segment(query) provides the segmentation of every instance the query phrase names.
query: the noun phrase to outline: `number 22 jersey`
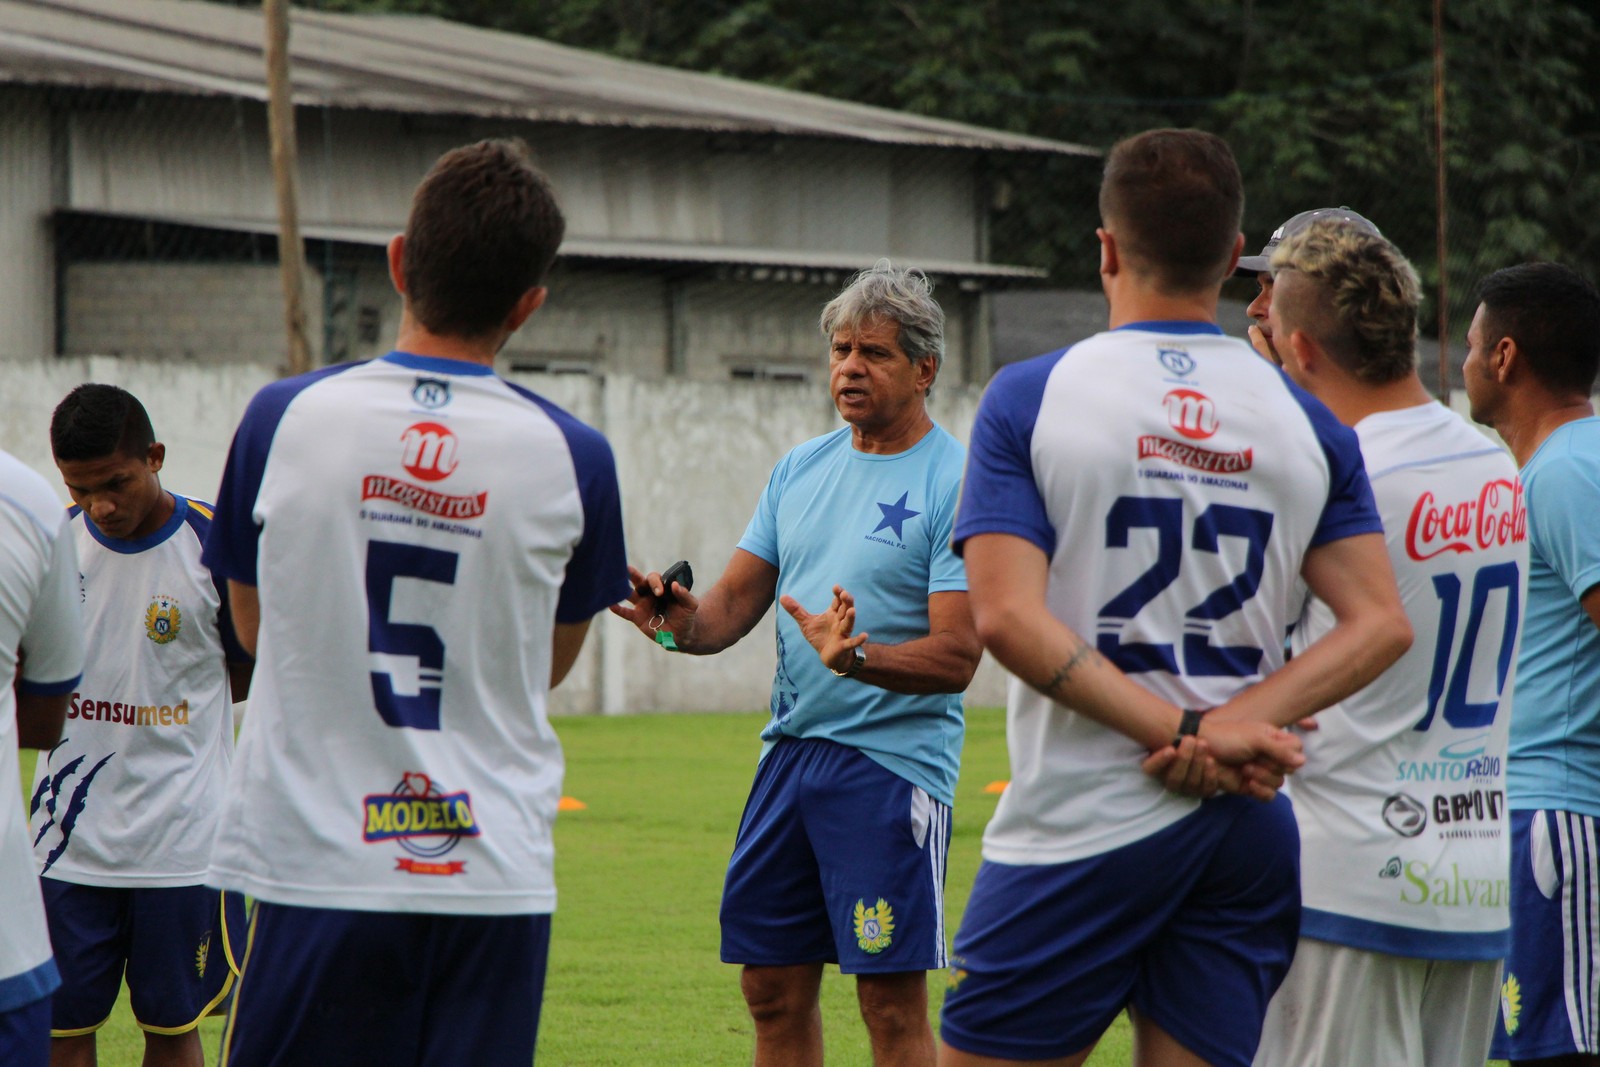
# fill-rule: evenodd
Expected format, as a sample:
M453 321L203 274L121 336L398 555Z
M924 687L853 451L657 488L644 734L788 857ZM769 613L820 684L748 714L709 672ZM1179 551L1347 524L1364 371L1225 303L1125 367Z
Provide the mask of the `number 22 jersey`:
M1047 609L1142 686L1181 708L1214 708L1281 666L1296 579L1309 548L1381 529L1355 435L1245 344L1204 322L1144 322L1098 334L1066 350L1004 368L989 386L975 421L953 540L989 533L1013 534L1038 546L1049 557ZM1170 793L1141 772L1142 745L1012 679L1007 730L1013 778L983 839L986 860L1010 864L1055 864L1090 857L1140 840L1194 811L1199 802Z
M496 377L488 366L397 352L364 364L338 366L269 385L254 398L236 432L205 557L220 574L258 589L261 617L250 703L212 861L210 883L279 904L380 911L467 914L543 914L555 908L552 832L563 772L562 751L547 716L554 624L585 622L629 593L614 459L603 436L553 405Z

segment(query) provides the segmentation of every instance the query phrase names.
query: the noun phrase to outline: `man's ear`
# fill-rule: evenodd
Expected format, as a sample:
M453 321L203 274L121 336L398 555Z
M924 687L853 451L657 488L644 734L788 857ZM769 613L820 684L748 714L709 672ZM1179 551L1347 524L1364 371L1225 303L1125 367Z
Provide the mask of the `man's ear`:
M1295 369L1300 373L1308 377L1322 373L1327 356L1318 343L1309 334L1302 330L1295 329L1290 331L1287 339L1274 334L1273 343L1280 356L1292 361Z
M1233 277L1245 245L1245 237L1242 232L1237 235L1224 279Z
M523 293L507 318L504 328L508 336L520 328L534 312L542 306L548 294L548 288L541 286L528 289Z
M391 281L396 291L403 297L406 293L405 282L402 267L404 247L404 234L396 234L387 245L387 255L388 265Z
M162 442L153 442L149 447L147 455L147 462L152 473L158 473L164 465L165 447Z
M1508 335L1501 338L1494 346L1488 355L1488 363L1498 382L1505 383L1521 368L1521 355L1520 348L1514 338Z
M1115 235L1103 227L1098 227L1095 232L1100 244L1100 258L1099 273L1103 275L1114 275L1120 271L1119 255Z

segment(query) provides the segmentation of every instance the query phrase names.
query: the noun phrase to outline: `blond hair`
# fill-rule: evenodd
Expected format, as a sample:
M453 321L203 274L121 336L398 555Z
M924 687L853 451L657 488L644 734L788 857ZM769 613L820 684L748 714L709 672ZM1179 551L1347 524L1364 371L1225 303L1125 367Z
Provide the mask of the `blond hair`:
M1416 270L1390 241L1339 220L1319 220L1302 232L1284 240L1271 256L1271 267L1276 280L1282 271L1294 271L1313 284L1309 290L1275 288L1273 302L1288 331L1301 330L1312 336L1334 361L1363 383L1382 384L1401 379L1415 370L1415 348L1421 289Z

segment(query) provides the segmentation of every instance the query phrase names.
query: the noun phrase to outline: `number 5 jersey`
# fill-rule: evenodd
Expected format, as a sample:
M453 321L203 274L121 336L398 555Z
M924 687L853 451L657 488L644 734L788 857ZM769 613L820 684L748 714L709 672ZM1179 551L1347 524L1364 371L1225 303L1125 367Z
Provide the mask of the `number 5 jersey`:
M561 749L546 715L554 624L583 622L629 593L614 461L601 435L547 402L496 377L488 366L397 352L368 363L334 367L267 386L253 400L236 432L205 557L226 577L258 588L261 617L251 701L212 863L211 883L281 904L379 911L484 914L543 913L554 909L552 829L564 770Z

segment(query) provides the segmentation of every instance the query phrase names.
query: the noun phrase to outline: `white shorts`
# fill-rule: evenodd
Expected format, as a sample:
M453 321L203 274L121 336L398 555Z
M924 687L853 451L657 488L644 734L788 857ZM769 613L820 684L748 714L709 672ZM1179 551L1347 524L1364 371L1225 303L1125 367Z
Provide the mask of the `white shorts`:
M1254 1067L1347 1067L1358 1063L1390 1067L1484 1067L1499 1005L1501 961L1442 961L1388 955L1302 937L1287 977L1270 1003Z

